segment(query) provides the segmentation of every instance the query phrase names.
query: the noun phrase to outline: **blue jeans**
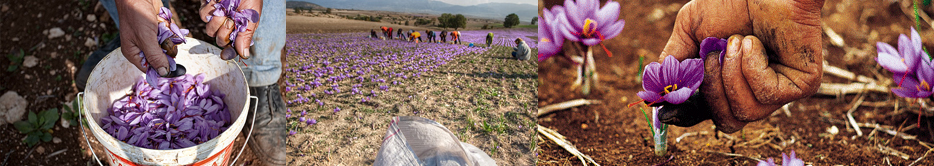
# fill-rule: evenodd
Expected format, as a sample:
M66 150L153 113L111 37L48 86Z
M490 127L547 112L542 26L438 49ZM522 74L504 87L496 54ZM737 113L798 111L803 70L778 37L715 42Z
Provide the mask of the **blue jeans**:
M254 44L250 49L252 58L243 60L247 65L240 64L249 86L253 87L268 86L276 83L279 78L282 71L282 65L280 57L285 44L286 35L285 16L285 0L264 0L259 24L253 36ZM117 25L119 30L119 18L114 0L99 0ZM162 0L164 6L168 7L170 0ZM191 29L197 27L187 27Z

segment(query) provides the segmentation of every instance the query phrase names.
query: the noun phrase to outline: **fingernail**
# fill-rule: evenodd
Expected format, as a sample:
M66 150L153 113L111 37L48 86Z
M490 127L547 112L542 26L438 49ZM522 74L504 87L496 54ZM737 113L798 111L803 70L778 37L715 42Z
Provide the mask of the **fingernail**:
M241 58L246 59L250 58L250 53L248 48L242 48L240 52L241 54Z
M739 37L733 36L732 36L728 39L727 54L728 55L733 55L738 53L739 49L739 43L740 45Z
M157 71L159 75L163 77L167 76L168 72L166 67L160 67L162 68L158 68Z

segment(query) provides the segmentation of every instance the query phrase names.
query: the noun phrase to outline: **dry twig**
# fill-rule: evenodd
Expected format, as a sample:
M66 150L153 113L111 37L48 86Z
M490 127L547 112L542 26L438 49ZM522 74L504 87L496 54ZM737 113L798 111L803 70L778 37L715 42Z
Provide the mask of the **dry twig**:
M544 135L569 152L580 159L583 165L590 165L587 163L592 163L597 166L600 165L594 161L591 157L577 150L575 146L568 141L564 139L565 137L559 133L555 131L545 127L538 125L537 127L538 132Z
M538 116L542 116L559 110L564 110L566 109L584 105L596 104L600 104L602 102L599 100L598 100L576 99L559 103L550 105L540 108L539 108L537 117Z
M907 166L911 166L915 164L919 161L927 156L932 150L927 150L929 151L926 151L924 155L920 157L910 164Z
M821 85L816 93L822 95L837 96L841 96L849 94L854 94L859 93L864 91L868 92L885 93L890 93L888 87L883 86L875 84L857 83L841 84L843 83L821 83Z
M886 146L880 145L882 144L877 144L878 150L882 153L884 154L896 156L902 158L906 160L909 160L909 155L908 155L897 150Z
M860 105L863 101L865 97L865 95L860 95L859 99L856 102L848 111L846 115L846 116L850 122L850 124L856 132L858 136L862 136L863 135L859 127L857 126L856 121L853 117L852 114Z
M841 68L829 65L827 61L824 61L823 66L823 71L828 74L853 81L870 84L876 84L879 82L869 77L861 75L858 75L854 73Z

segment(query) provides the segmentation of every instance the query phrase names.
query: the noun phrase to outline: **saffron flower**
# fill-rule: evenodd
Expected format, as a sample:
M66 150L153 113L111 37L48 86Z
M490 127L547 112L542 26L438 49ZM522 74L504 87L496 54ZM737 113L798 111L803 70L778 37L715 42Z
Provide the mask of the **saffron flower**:
M565 39L562 33L560 32L561 26L568 24L565 12L563 6L557 6L550 9L544 9L543 13L543 17L539 17L540 22L538 28L539 45L538 60L542 61L561 52Z
M601 8L598 0L577 0L577 3L570 0L566 0L564 3L569 24L564 24L562 32L567 40L577 42L581 42L585 45L592 46L599 44L604 40L617 36L622 30L625 24L625 20L618 20L620 9L619 2L609 1Z
M781 166L804 166L804 161L801 159L796 157L794 150L792 150L790 156L789 156L784 153L782 153L782 162ZM766 162L765 160L760 160L757 165L758 166L777 166L772 158L768 158Z
M896 80L900 80L900 77L907 77L904 75L910 75L914 73L920 63L921 59L929 60L930 58L923 50L920 36L916 30L912 26L911 31L911 38L903 34L900 35L898 42L898 50L888 44L881 42L877 42L877 48L878 56L876 59L877 63L881 65L884 68L895 74Z
M306 123L308 125L313 125L317 123L316 119L309 119L311 120L307 120Z
M667 56L663 63L653 62L647 65L643 74L643 85L644 91L637 92L637 95L650 105L663 103L680 104L687 100L699 87L703 79L703 61L699 59L687 59L682 62L680 62L672 56Z

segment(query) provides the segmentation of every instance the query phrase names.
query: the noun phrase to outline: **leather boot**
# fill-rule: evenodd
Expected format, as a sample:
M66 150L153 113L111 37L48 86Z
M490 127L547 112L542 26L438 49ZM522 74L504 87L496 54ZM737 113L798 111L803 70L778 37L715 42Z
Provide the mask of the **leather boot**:
M278 85L274 84L272 85L257 87L249 87L250 94L256 96L259 100L256 107L255 114L255 120L252 134L248 142L248 146L250 146L253 153L257 158L255 162L260 165L286 165L286 142L287 134L285 113L286 107L285 103L281 96ZM248 116L246 125L250 125L252 116ZM242 134L248 134L249 130L245 128L247 130L242 130ZM252 110L250 114L255 113Z

